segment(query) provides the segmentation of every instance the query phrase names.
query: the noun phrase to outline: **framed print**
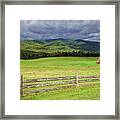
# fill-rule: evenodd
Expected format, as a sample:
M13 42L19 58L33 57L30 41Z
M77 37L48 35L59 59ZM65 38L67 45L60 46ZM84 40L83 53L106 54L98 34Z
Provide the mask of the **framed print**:
M1 91L1 118L4 119L75 119L119 119L119 59L119 2L111 0L95 1L59 1L54 1L5 1L1 2L1 43Z

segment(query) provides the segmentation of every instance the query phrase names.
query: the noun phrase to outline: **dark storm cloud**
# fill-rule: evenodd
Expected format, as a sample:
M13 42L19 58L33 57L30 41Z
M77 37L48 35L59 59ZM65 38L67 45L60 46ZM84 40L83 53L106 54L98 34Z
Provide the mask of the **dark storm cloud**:
M100 39L100 21L98 20L21 20L20 23L20 39L23 40L25 39L30 40L37 40L54 39L60 38L67 39L82 39L92 41L99 41Z

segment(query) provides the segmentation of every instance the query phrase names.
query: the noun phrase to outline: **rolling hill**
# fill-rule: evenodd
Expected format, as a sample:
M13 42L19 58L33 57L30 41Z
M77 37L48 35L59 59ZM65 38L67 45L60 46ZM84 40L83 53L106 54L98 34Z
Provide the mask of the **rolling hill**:
M37 54L37 56L42 57L46 56L46 53L48 56L52 56L50 54L56 53L59 52L72 52L72 51L76 52L80 51L87 52L95 52L99 53L100 51L100 43L98 42L87 41L78 39L77 40L73 40L58 38L60 39L56 39L40 40L21 40L20 45L21 56L22 55L24 54L24 56L30 54L29 56L34 53L35 57ZM71 57L71 54L70 55Z

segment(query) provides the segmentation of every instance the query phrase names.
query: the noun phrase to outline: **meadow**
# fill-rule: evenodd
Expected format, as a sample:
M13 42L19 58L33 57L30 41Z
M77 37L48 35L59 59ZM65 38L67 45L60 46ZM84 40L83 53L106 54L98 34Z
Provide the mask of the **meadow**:
M100 74L100 65L98 64L96 64L97 57L45 57L47 58L32 59L26 60L22 60L20 61L20 65L21 75L23 75L23 76L24 81L31 80L29 79L44 78L56 77L71 76L75 76L77 72L79 76L99 76ZM100 99L100 81L96 81L92 82L78 83L81 85L77 86L73 86L73 87L56 90L40 93L29 95L23 96L22 99L27 100L96 100ZM48 86L41 86L43 87L33 88L27 88L23 91L31 90L35 89L33 90L39 89L48 88ZM51 87L51 88L55 87L60 86L60 85L54 85L49 87ZM61 85L61 86L65 86L63 85Z

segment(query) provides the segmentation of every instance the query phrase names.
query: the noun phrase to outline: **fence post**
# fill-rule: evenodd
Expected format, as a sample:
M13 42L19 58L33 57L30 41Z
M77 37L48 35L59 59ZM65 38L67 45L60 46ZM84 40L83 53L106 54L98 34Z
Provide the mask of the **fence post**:
M23 92L23 75L21 75L20 82L20 97L22 100Z
M76 74L76 86L79 86L79 82L78 79L79 81L78 71Z

